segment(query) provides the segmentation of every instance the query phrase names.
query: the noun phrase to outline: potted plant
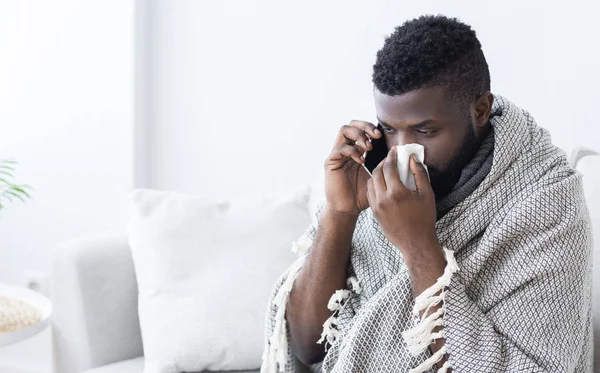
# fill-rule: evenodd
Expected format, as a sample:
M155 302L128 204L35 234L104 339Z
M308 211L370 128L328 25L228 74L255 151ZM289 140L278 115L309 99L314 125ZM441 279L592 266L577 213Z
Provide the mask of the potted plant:
M4 208L6 201L12 202L14 198L16 198L24 202L26 198L31 198L28 190L33 189L29 186L24 184L18 184L14 182L14 176L13 176L17 162L13 160L0 160L0 211Z

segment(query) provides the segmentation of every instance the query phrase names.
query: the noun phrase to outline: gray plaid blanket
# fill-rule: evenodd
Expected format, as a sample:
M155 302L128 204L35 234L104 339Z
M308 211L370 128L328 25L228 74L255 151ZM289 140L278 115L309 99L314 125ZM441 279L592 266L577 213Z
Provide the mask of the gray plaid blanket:
M494 152L491 170L472 194L453 207L436 224L438 239L447 252L448 266L442 293L443 310L438 319L442 327L448 361L442 372L451 367L453 372L592 372L591 287L591 228L581 186L581 176L569 167L564 153L552 144L548 132L537 126L531 115L500 96L496 96L491 121L494 131ZM296 276L310 250L318 224L318 218L294 246L300 257L277 282L268 308L262 372L433 372L432 362L436 359L422 343L431 341L431 331L423 326L428 322L415 315L415 299L412 293L407 269L400 253L383 235L371 211L367 209L360 215L352 242L350 264L348 269L349 287L333 294L330 304L335 313L324 327L323 339L327 342L328 351L323 362L313 366L304 366L292 355L285 317L285 307Z

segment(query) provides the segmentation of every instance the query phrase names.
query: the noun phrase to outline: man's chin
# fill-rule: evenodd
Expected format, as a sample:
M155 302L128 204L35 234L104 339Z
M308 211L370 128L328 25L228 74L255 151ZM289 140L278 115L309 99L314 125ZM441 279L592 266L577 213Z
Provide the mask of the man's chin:
M430 174L431 182L433 191L435 195L436 200L441 200L450 193L451 193L458 180L459 179L450 175L433 173L434 174Z
M433 188L434 193L436 201L438 201L442 199L448 195L452 190L453 189L448 187L445 187L441 188Z

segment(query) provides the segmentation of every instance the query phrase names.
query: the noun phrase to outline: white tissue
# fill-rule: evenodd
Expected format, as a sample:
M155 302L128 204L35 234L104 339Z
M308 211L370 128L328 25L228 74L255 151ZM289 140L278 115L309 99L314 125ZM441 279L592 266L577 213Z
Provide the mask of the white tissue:
M409 189L413 190L417 189L415 184L414 177L410 168L410 155L415 154L417 160L422 163L427 172L427 167L424 163L424 147L419 144L413 143L400 146L396 146L397 152L397 163L398 169L402 183Z

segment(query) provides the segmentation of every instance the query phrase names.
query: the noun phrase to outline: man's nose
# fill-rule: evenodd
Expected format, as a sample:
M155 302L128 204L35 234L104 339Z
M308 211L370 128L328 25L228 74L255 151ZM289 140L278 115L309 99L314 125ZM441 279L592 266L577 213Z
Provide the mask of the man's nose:
M398 132L391 140L393 140L388 145L390 148L394 146L402 146L408 144L415 143L416 139L409 133L402 133Z

